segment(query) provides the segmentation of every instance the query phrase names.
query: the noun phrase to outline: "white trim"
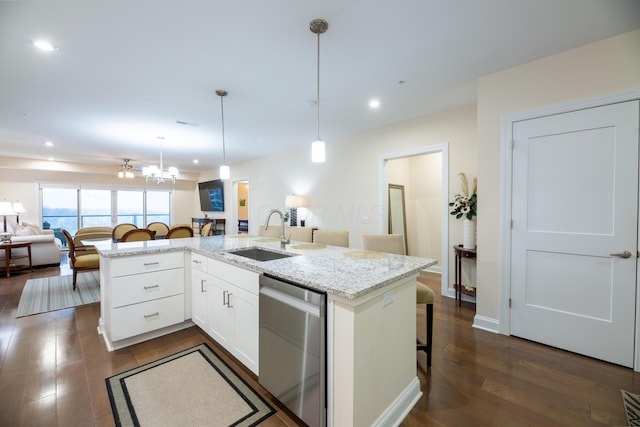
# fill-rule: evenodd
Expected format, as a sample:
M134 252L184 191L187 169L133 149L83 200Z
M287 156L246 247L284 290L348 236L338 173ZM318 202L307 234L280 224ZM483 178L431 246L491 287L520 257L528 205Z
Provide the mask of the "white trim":
M496 319L494 319L478 315L474 315L474 322L472 326L473 328L482 330L498 334L500 333L500 322Z
M225 230L225 234L238 234L238 207L239 203L238 198L238 183L243 182L247 182L249 185L249 178L248 177L244 178L233 178L230 180L231 188L231 203L230 216L227 220L231 223L226 225ZM249 199L249 190L247 190L247 199ZM251 205L250 200L246 201L249 203L249 209Z
M511 286L510 280L511 266L511 209L512 205L511 186L513 176L511 142L513 138L512 132L514 123L526 120L574 111L640 99L640 86L626 90L562 103L527 111L506 114L501 117L501 156L502 160L500 175L501 175L500 220L499 240L500 244L499 301L500 314L499 333L510 336L510 313L509 302ZM636 302L636 320L634 370L640 370L640 319L638 315L640 307L640 294Z
M385 163L390 160L441 152L442 158L442 178L441 176L443 204L442 203L441 260L440 269L442 275L441 286L441 294L445 295L449 288L448 270L449 258L449 244L448 221L449 215L448 211L449 179L448 143L442 143L429 146L412 149L396 152L379 154L379 176L378 180L379 194L379 204L382 208L383 216L383 220L380 224L379 228L379 232L384 232L384 228L388 221L388 203L386 195L387 187L387 181L385 173Z
M371 425L384 427L391 426L398 426L403 421L419 400L423 394L420 389L420 381L416 376L397 397L390 406L386 408L383 412Z

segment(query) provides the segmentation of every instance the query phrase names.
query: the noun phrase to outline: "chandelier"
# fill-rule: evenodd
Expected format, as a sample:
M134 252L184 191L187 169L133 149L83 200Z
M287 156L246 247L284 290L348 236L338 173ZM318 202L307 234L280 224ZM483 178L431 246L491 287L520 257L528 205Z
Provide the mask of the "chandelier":
M143 167L142 173L145 178L146 182L154 181L158 184L164 183L166 179L171 179L174 185L178 176L178 169L175 167L169 167L167 171L164 170L163 163L163 159L162 142L164 139L164 137L158 137L161 143L160 152L160 166L152 165L153 166Z
M130 159L123 159L124 163L121 165L119 170L118 171L118 177L121 178L131 179L134 178L133 167L130 163Z

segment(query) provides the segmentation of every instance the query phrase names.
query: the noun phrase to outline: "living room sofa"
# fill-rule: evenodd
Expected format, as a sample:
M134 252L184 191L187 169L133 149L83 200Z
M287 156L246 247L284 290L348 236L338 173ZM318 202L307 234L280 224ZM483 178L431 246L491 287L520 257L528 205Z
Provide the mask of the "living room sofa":
M31 242L32 266L39 266L60 265L62 254L62 242L54 234L53 230L39 230L41 234L11 235L11 242ZM12 253L19 257L27 254L27 248L12 249ZM0 251L0 267L5 266L5 251ZM17 258L16 263L20 265L28 264L28 258Z

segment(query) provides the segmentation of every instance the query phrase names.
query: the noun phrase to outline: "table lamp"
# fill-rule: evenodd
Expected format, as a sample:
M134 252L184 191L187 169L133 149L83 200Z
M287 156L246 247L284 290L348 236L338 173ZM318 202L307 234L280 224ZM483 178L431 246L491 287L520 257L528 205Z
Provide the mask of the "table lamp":
M11 241L11 233L7 232L7 215L15 215L15 211L13 209L12 203L7 201L2 201L0 204L0 213L4 218L4 227L3 232L0 233L0 242L4 243Z
M23 213L27 212L22 203L18 201L14 202L13 201L12 207L17 217L16 221L19 223L19 215Z
M302 207L307 207L309 204L308 198L302 195L297 195L294 194L290 195L286 195L285 202L285 207L290 208L290 226L297 226L297 208Z

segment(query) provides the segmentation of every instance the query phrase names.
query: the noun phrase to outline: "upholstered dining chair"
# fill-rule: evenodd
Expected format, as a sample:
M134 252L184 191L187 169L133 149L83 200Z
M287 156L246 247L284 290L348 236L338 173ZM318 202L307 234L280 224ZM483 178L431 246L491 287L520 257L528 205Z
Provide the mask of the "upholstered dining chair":
M74 236L74 246L76 254L77 255L98 254L95 249L95 245L87 244L83 242L92 241L110 240L112 237L112 227L108 226L97 226L93 227L83 227L77 230L76 234Z
M152 222L148 224L146 228L155 232L155 237L156 239L165 237L169 230L169 226L162 222Z
M193 237L193 228L190 226L185 226L187 225L183 226L179 226L170 228L169 232L168 232L166 237L167 239L176 238L184 238Z
M97 253L93 253L81 255L77 255L75 249L74 240L70 233L65 229L61 229L62 232L67 242L69 254L69 262L73 272L73 290L76 291L77 275L79 272L83 272L97 270L100 268L100 258Z
M427 286L421 283L416 281L416 304L426 304L426 338L425 343L418 339L416 346L417 351L425 351L427 359L427 367L431 367L432 351L433 329L433 306L435 298L435 294L433 290ZM396 254L405 255L404 235L399 234L390 234L386 235L362 235L362 249Z
M124 234L129 231L137 228L138 227L134 224L128 223L123 223L115 226L112 231L112 238L114 242L116 242L120 241Z
M349 231L337 230L316 230L313 234L313 238L315 243L344 247L349 247Z
M144 229L136 228L128 231L121 237L120 242L129 242L142 241L155 240L155 232L148 229Z
M200 234L200 236L210 236L212 233L212 227L213 223L206 223L202 228Z

